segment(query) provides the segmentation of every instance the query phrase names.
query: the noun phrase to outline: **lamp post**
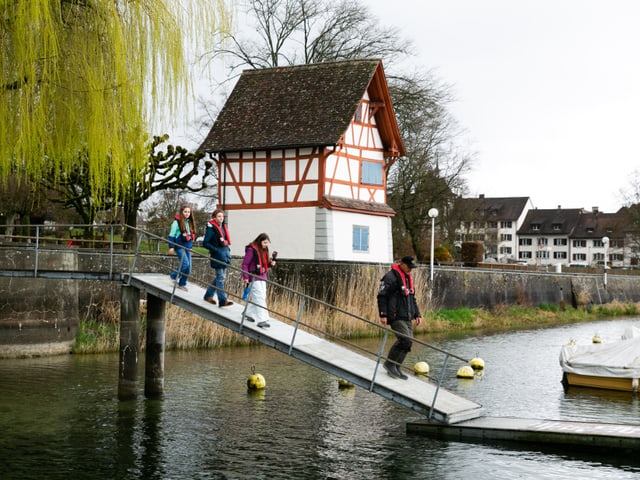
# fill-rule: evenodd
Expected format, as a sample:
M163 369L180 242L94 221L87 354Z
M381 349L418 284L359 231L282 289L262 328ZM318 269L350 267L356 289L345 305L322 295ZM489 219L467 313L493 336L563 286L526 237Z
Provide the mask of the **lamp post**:
M604 267L603 280L604 286L606 289L607 285L607 259L609 240L610 242L609 237L605 236L602 238L602 242L604 246Z
M428 215L431 219L431 235L430 258L430 283L433 284L433 280L434 272L433 273L434 265L434 231L435 219L439 213L436 208L432 208L428 211Z

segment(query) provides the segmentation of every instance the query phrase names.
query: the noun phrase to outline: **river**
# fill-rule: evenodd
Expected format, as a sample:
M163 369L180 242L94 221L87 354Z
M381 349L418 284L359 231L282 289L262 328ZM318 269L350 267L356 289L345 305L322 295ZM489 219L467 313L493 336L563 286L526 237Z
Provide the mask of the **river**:
M420 419L414 412L361 389L339 389L337 379L272 349L258 346L210 351L168 352L165 359L165 398L147 401L142 395L131 401L117 401L118 355L75 355L30 359L0 360L0 479L22 479L382 479L623 479L640 478L640 460L607 454L564 451L542 445L483 445L435 440L405 433L406 422ZM571 339L588 344L596 333L606 342L618 339L626 325L640 325L640 319L625 319L505 333L451 336L424 340L465 357L480 356L487 364L484 373L469 381L455 378L458 365L450 365L445 387L484 405L487 415L639 424L640 412L637 395L581 389L563 390L558 359L560 346ZM245 383L253 368L266 377L267 389L249 394ZM405 363L431 359L425 351L413 351ZM140 392L143 388L144 367L140 367Z

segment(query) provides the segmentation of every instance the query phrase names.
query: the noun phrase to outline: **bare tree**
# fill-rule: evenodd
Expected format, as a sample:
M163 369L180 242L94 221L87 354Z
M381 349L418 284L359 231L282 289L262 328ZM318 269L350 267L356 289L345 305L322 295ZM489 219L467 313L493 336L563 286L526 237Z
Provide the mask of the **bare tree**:
M426 229L429 225L428 208L437 207L443 213L439 220L446 219L448 207L456 196L465 192L466 186L464 176L470 169L473 156L462 149L457 143L462 132L448 111L448 106L452 99L449 86L437 82L430 72L407 73L399 70L401 61L410 57L411 42L402 38L398 29L383 27L374 19L366 6L354 2L313 0L249 0L246 14L253 28L248 29L252 35L228 34L224 37L226 46L216 51L214 55L225 55L230 61L231 78L242 68L261 68L362 58L380 58L384 61L391 94L407 153L406 157L399 159L388 173L388 202L397 212L394 222L394 244L396 251L412 249L419 258L424 258ZM401 72L394 75L394 68Z
M620 212L625 216L625 221L626 225L625 232L626 236L625 243L629 248L631 259L631 264L637 267L640 263L640 171L636 170L630 175L628 185L625 189L621 189L620 193L623 200L623 207Z

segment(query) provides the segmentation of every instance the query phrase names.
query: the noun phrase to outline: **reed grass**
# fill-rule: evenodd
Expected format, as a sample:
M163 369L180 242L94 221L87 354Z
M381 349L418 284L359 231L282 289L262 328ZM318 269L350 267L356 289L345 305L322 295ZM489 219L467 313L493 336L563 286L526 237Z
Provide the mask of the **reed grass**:
M326 288L334 292L334 302L338 309L333 309L327 304L306 299L303 306L299 297L293 290L301 291L302 285L289 285L290 291L271 284L268 288L268 303L272 317L291 323L299 321L303 329L330 337L348 339L381 337L382 331L378 326L378 312L376 298L379 280L384 272L375 266L359 271L356 289L354 280L346 274L339 274L327 281ZM591 308L582 304L577 308L568 308L564 305L555 306L543 305L538 308L519 306L497 305L490 309L478 308L462 308L451 310L443 310L429 304L429 298L418 298L424 321L414 330L417 338L434 333L520 329L637 315L640 311L640 303L622 303L617 301ZM254 341L169 303L166 310L165 341L165 350L207 349L251 345ZM100 319L86 318L80 320L79 332L73 349L73 353L90 353L119 351L119 304L114 302L99 309L102 315ZM142 300L141 309L140 348L144 350L146 309ZM422 279L418 271L415 282L426 282L426 273ZM358 312L358 316L352 316L344 312Z

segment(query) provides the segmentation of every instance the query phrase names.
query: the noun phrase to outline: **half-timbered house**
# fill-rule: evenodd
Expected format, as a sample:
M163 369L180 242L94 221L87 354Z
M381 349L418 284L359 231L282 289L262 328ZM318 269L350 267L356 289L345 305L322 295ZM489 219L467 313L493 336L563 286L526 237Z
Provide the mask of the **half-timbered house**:
M392 210L386 203L386 172L397 158L405 154L381 61L370 59L244 71L199 150L207 153L216 161L219 177L219 204L226 212L232 236L232 255L242 255L245 246L261 232L268 232L273 246L284 258L388 263L393 261L391 227Z

